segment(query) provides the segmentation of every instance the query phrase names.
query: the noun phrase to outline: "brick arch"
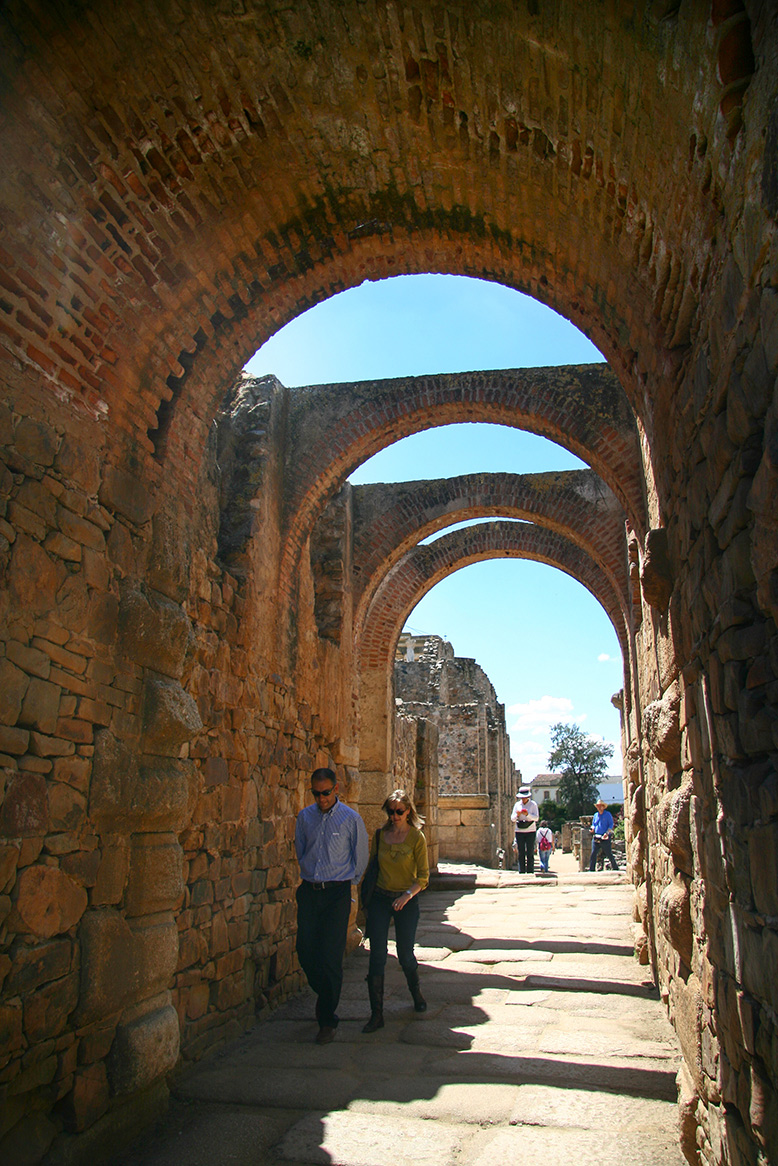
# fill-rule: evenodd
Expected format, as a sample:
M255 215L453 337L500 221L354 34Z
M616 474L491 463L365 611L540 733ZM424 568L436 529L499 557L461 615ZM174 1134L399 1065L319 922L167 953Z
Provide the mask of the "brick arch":
M622 19L615 3L582 31L579 4L560 4L552 15L507 5L502 16L487 5L478 19L421 1L412 22L395 6L320 4L314 25L303 7L254 4L241 12L195 0L168 7L129 1L102 8L96 21L64 3L34 15L22 6L3 16L8 116L3 128L9 161L0 198L4 227L3 342L30 380L102 420L142 475L153 475L153 458L175 437L166 477L180 466L182 450L198 454L225 386L257 343L321 297L367 279L408 271L452 271L500 280L537 296L582 327L608 356L641 412L648 406L647 384L678 367L671 350L687 343L708 272L696 260L709 246L727 169L715 164L728 143L720 121L722 47L708 44L704 14L684 20ZM612 23L617 50L602 54L601 19ZM699 72L668 66L669 61L699 61Z
M585 551L558 532L531 523L497 521L458 529L428 544L415 546L405 554L385 576L372 601L355 647L359 665L360 703L361 710L360 767L367 772L387 770L391 765L392 735L392 663L399 634L410 613L423 596L445 577L469 565L494 558L517 558L533 560L558 568L585 586L605 610L612 623L622 650L625 672L629 669L629 627L626 607L603 571Z
M368 611L358 646L359 660L364 667L377 667L391 660L401 627L411 610L432 587L453 572L473 563L496 557L531 559L560 569L587 588L608 614L626 659L628 652L628 621L623 598L616 593L602 570L581 548L557 532L530 523L498 521L459 529L430 543L413 547L385 577Z
M560 471L525 475L504 473L464 475L448 479L358 486L352 488L353 526L353 573L355 580L355 627L357 636L367 611L384 578L415 544L451 524L488 516L521 519L555 531L582 549L599 567L626 610L629 590L624 514L614 495L592 471Z
M633 528L642 535L646 526L638 433L631 410L616 377L606 365L590 365L446 374L314 387L290 392L287 459L296 467L293 484L285 499L286 537L281 566L281 590L289 593L301 550L326 502L358 464L391 442L431 427L465 421L491 422L524 429L551 438L587 461L620 500Z

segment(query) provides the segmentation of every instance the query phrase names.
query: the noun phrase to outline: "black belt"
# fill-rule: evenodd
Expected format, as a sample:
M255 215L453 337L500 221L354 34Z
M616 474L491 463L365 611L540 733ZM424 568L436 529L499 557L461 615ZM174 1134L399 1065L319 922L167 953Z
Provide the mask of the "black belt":
M315 890L324 890L335 887L340 887L346 885L350 885L351 880L330 881L325 881L315 882L307 880L303 880L309 887Z

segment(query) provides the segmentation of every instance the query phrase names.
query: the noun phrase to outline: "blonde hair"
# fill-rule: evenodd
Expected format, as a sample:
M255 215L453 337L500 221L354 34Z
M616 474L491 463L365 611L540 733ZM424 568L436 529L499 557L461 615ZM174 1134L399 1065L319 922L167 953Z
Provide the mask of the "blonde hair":
M424 825L424 819L418 813L415 807L412 797L404 789L398 788L391 793L385 800L382 807L388 818L388 809L390 805L400 804L409 810L408 819L409 825L419 829Z

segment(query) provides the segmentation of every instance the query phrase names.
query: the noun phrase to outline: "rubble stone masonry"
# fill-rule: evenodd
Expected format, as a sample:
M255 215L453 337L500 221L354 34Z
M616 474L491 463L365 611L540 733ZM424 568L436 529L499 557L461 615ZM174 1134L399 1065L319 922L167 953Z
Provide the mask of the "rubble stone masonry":
M383 799L398 780L413 783L437 839L435 724L395 722L393 659L405 618L428 588L466 564L497 555L551 562L587 586L607 610L623 649L622 724L636 935L681 1040L680 1111L683 1152L694 1166L766 1166L778 1154L778 392L778 13L768 0L404 3L398 0L7 2L0 12L0 835L0 1160L96 1161L165 1104L167 1074L246 1027L302 982L294 953L294 825L314 765L333 765L344 797L374 826ZM588 333L608 366L482 371L299 388L239 376L257 346L303 310L366 279L435 271L495 280L539 298ZM591 469L563 480L512 475L352 489L347 474L369 455L411 432L455 421L494 421L550 436L576 452ZM418 545L458 515L491 520Z

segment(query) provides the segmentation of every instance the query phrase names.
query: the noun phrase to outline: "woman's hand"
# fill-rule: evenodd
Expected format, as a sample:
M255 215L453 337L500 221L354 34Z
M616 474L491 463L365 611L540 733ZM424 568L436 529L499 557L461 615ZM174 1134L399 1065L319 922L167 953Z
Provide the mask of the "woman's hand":
M410 902L413 896L410 891L406 891L393 901L393 910L400 911L409 902Z

